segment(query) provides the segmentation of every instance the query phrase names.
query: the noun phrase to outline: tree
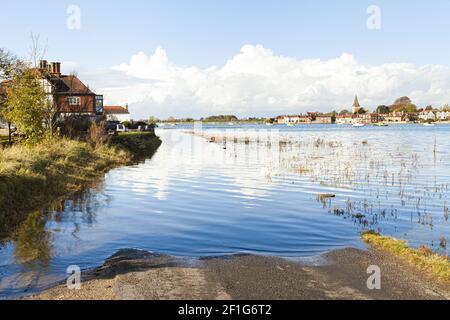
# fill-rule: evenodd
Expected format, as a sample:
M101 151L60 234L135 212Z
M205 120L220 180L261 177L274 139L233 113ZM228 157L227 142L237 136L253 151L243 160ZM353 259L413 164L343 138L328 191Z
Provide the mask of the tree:
M425 110L428 111L433 111L433 107L430 105L426 107Z
M366 110L363 108L362 108L358 110L357 114L361 115L366 114L367 114L367 110Z
M39 34L35 35L36 34L31 33L30 37L31 39L31 44L29 49L29 53L30 59L33 64L34 68L38 66L38 61L43 59L47 50L47 43L44 45L42 45L40 40L40 36Z
M11 84L7 89L7 100L4 115L8 121L14 123L18 131L25 136L27 142L34 143L38 141L43 137L45 132L44 123L46 115L46 106L48 103L48 97L44 90L42 83L42 79L39 70L28 68L13 77Z
M328 114L334 117L338 115L338 112L335 110L334 110L330 113Z
M409 97L405 96L404 96L399 98L394 102L393 106L394 105L407 105L412 104L412 101Z
M417 106L413 104L410 98L405 96L397 99L394 103L390 108L392 112L406 112L410 113L413 112L417 112Z
M390 112L390 108L388 106L384 105L381 105L377 107L376 112L376 113L381 114L388 114Z
M159 119L153 116L150 116L149 119L148 123L151 125L151 124L155 124L160 121L159 120Z
M11 80L17 74L25 67L25 63L20 60L7 50L0 48L0 82L7 80ZM8 110L6 106L6 93L7 85L3 85L4 93L0 93L0 120L7 121L8 128L9 144L13 143L12 142L12 123L8 119Z
M0 81L7 80L11 79L13 75L17 65L17 58L9 52L7 50L0 48Z
M346 115L350 114L350 111L345 109L343 110L338 114L342 115Z

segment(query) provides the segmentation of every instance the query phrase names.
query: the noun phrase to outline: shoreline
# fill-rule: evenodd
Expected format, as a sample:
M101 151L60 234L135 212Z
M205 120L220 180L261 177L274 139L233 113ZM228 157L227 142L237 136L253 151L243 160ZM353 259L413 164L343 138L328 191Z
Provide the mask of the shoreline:
M403 299L412 300L422 299L443 300L450 300L450 291L447 284L430 277L402 259L386 251L371 247L367 251L350 248L331 251L319 257L327 262L319 265L274 257L250 255L238 255L222 257L201 258L197 260L180 259L133 249L121 250L105 261L104 265L83 274L81 290L69 290L65 285L60 283L40 293L21 299L38 300L266 300L379 300ZM383 285L380 290L370 290L367 286L368 273L367 268L373 265L380 266Z
M162 142L157 136L149 133L136 133L112 138L111 144L106 144L100 147L92 147L86 142L60 138L29 147L19 145L3 149L0 160L0 187L0 239L5 240L11 237L26 218L35 211L39 211L77 193L90 186L107 172L115 168L129 165L150 157L156 152Z

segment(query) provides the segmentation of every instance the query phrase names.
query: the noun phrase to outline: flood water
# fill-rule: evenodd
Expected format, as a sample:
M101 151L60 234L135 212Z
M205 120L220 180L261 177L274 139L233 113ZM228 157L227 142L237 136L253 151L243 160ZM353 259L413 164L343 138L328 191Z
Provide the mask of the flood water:
M19 229L14 240L0 241L0 298L9 298L36 291L65 278L67 268L73 264L85 269L96 267L121 248L133 248L182 257L221 256L242 253L288 257L311 257L335 249L347 247L365 248L360 239L360 231L373 229L406 240L413 246L427 245L437 252L449 254L446 244L450 234L449 208L450 158L450 126L395 125L381 128L373 127L357 128L335 125L286 127L282 126L208 126L192 134L192 126L157 130L163 144L153 158L137 165L112 170L94 187L47 210L31 214ZM334 198L320 197L319 194L334 194ZM227 135L226 143L221 140Z

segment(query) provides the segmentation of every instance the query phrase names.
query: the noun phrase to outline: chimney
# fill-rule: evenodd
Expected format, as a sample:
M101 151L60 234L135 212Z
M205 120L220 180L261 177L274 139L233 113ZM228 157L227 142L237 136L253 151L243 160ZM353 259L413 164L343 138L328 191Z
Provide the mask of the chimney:
M42 70L47 70L48 66L48 64L47 60L40 60L39 63L39 68Z
M59 62L54 62L50 63L50 68L49 66L50 72L51 74L58 77L61 76L61 63Z

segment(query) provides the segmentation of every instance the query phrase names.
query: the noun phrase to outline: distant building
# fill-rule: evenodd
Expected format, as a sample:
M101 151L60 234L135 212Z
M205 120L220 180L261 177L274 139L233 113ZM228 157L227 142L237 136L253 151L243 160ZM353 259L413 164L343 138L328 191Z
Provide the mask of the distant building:
M336 123L339 124L351 124L355 123L358 117L356 116L358 115L350 114L342 114L336 116Z
M355 96L355 98L352 108L352 113L355 114L359 114L363 109L360 104L357 96Z
M382 121L382 119L379 114L375 113L367 113L365 114L357 115L358 122L361 122L367 124L373 124Z
M316 124L331 124L335 123L336 118L334 116L328 115L316 115L314 120L313 123Z
M286 116L281 116L277 117L277 123L280 124L295 124L310 124L312 123L312 119L310 116L306 115L288 115Z
M110 121L117 121L122 122L131 121L130 112L129 114L128 106L123 107L121 106L104 106L104 116L105 114L107 120Z
M436 121L437 119L436 113L434 111L430 110L424 110L418 114L420 115L418 116L419 120L428 121Z
M401 111L397 112L392 112L388 114L383 116L385 121L394 123L407 122L414 120L414 114L411 114Z
M446 111L442 110L444 111L438 111L436 114L436 116L437 120L442 121L446 121L450 120L450 111Z

